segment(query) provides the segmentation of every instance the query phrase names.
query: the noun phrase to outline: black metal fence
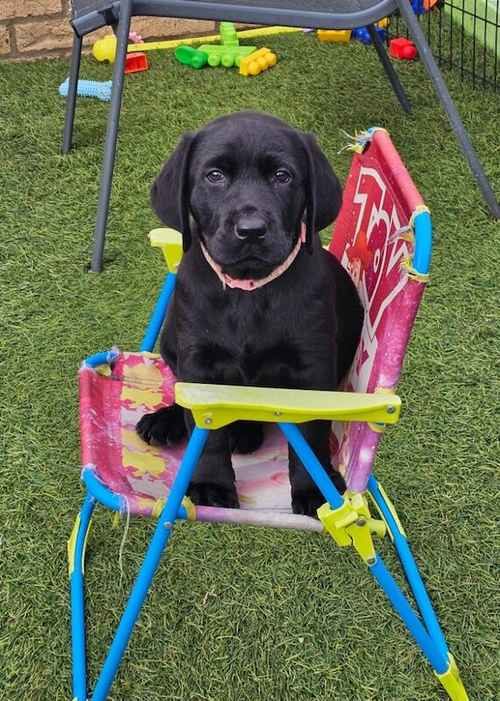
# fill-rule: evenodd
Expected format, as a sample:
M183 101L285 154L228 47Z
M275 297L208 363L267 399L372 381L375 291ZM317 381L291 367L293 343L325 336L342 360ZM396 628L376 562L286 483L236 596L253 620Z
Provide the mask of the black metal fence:
M430 11L423 13L419 17L435 56L441 66L458 72L462 80L471 81L474 87L489 88L495 91L500 91L500 0L439 0ZM390 37L407 35L402 21L399 17L394 17L390 29ZM411 0L416 10L424 4L428 5L428 0Z

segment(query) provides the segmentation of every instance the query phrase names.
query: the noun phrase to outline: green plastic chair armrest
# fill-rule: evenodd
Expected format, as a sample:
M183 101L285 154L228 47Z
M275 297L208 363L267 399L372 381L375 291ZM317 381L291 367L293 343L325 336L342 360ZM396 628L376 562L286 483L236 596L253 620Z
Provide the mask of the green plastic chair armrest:
M360 421L383 424L395 424L399 418L401 401L398 396L390 392L380 392L368 394L359 393L297 390L218 385L178 382L175 386L176 403L192 411L196 426L213 429L222 427L238 420L249 420L267 422L282 422L299 423L319 419L342 421Z
M161 248L168 268L169 272L176 273L179 264L182 258L183 253L182 234L176 230L169 228L158 228L152 230L149 234L149 238L151 246Z

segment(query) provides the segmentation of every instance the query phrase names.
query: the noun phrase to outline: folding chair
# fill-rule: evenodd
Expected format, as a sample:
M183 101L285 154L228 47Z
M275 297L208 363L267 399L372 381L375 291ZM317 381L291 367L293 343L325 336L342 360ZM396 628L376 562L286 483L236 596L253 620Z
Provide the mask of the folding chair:
M91 270L95 272L101 271L116 149L124 78L125 63L131 18L140 15L235 21L266 25L278 24L294 27L304 27L350 29L367 25L378 56L391 85L401 105L406 112L411 111L410 103L374 26L376 22L398 10L404 18L443 108L446 112L458 142L492 216L500 219L500 206L470 140L409 0L119 0L72 0L74 39L62 152L67 153L71 148L77 85L80 62L82 37L100 27L111 24L116 30L117 40L116 60L114 67L112 95L108 121L97 212Z
M428 278L432 232L430 215L385 130L376 128L358 136L353 145L355 152L345 191L344 202L329 249L349 270L365 307L365 321L359 347L342 392L323 392L176 383L174 375L153 350L175 283L175 273L183 252L179 233L160 228L151 232L151 243L163 249L169 270L139 352L130 353L113 350L89 357L79 369L82 477L87 492L68 544L72 618L73 691L74 701L105 701L176 519L234 523L309 530L331 535L340 547L352 546L359 554L428 661L452 701L468 699L392 502L372 474L375 456L385 425L397 423L401 403L395 392L412 326ZM92 695L87 698L83 567L87 534L92 513L97 502L116 512L158 517L158 523ZM240 419L263 421L267 426L264 444L256 454L233 456L241 509L227 509L194 505L184 496L209 431ZM195 427L187 445L159 449L145 445L133 430L138 420L146 412L171 404L174 400L194 413ZM316 519L290 513L290 488L287 465L287 441L293 447L326 499ZM341 496L300 432L300 423L314 419L332 420L331 445L332 464L346 476L347 492ZM387 531L395 545L414 598L418 614L389 572L373 542L373 534L381 536ZM371 516L368 495L378 515Z

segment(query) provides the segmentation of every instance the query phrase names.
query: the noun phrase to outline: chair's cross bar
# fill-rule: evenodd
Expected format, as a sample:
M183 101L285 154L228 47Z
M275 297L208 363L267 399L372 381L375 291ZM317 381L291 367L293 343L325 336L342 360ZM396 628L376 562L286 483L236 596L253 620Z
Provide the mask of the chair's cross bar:
M386 424L395 424L399 419L401 400L396 394L385 392L366 394L360 393L298 390L236 386L227 386L178 382L175 387L175 397L177 404L191 410L197 426L212 429L217 429L238 420L247 420L263 422L279 422L300 423L321 419L335 421L363 421Z

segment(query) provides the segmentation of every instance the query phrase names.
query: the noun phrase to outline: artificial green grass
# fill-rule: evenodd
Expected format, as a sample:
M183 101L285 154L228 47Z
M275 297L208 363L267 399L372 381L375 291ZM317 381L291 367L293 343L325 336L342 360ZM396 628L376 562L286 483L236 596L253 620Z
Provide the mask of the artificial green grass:
M377 462L377 474L396 503L472 701L496 701L500 686L498 659L498 572L494 569L495 519L498 515L499 336L498 271L500 264L500 227L491 221L419 62L397 66L414 105L414 116L405 118L387 84L373 50L360 45L326 46L299 35L271 39L281 62L254 80L223 70L194 71L174 63L172 53L153 53L149 72L127 77L104 272L96 276L87 272L97 197L107 105L80 99L77 112L74 151L67 158L59 154L65 104L56 89L67 74L68 62L0 65L0 129L3 157L0 169L1 272L0 386L2 419L0 479L0 698L9 701L56 701L70 698L70 650L66 541L81 500L76 370L82 357L114 345L137 348L164 271L158 254L147 247L146 233L158 223L148 204L148 186L181 134L222 113L249 108L269 111L316 135L342 178L348 173L349 155L336 155L346 141L341 133L379 124L388 128L434 216L435 242L432 277L414 332L400 388L405 410L400 425L387 432ZM310 701L426 701L445 698L430 669L356 556L313 534L182 523L163 562L110 696L113 701ZM117 557L123 528L112 530L110 515L99 510L93 522L87 562L89 673L95 679L153 527L151 522L134 520L126 542L121 576ZM474 92L447 74L449 84L496 191L500 193L499 100L492 92ZM107 79L111 70L84 58L81 77ZM397 561L386 543L380 547L389 565Z

